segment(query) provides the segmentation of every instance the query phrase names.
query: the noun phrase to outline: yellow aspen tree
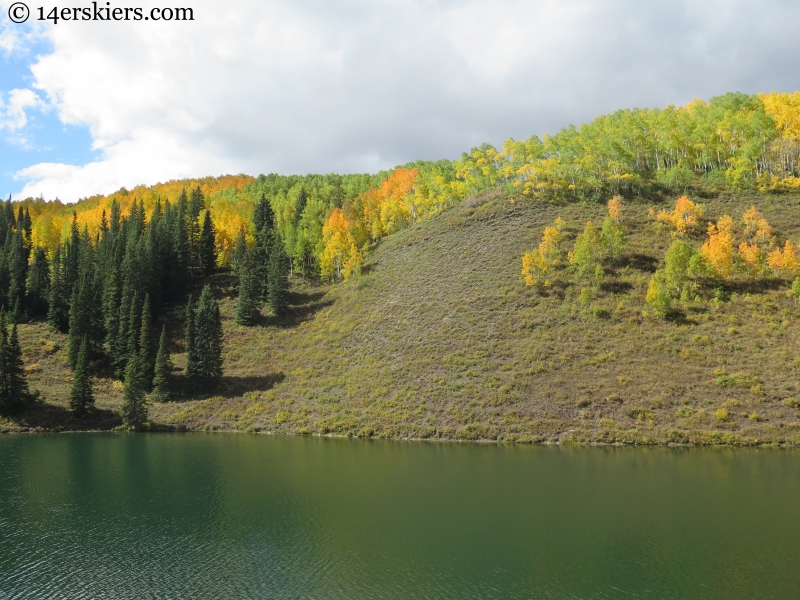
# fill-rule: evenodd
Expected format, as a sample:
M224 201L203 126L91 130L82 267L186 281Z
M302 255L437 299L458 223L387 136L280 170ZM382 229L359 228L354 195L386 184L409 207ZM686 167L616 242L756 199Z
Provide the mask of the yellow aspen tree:
M795 274L800 268L800 261L798 261L797 252L795 247L790 240L786 240L785 244L783 249L777 248L769 253L767 257L767 263L772 270L777 274Z
M764 255L761 249L757 244L753 244L743 241L738 248L738 257L742 268L750 278L755 278L763 273L764 265Z
M768 244L773 244L773 238L771 226L761 213L760 213L753 204L743 215L743 221L745 238L755 243Z
M608 201L607 208L609 216L613 221L618 222L620 221L622 214L622 199L620 195L615 195Z
M334 275L337 279L342 277L345 281L352 275L360 273L361 257L353 235L350 230L350 222L344 215L343 211L337 208L333 210L322 229L324 248L320 258L320 268L322 276Z
M556 222L556 226L546 227L543 233L542 240L537 248L522 256L522 273L527 286L540 285L548 286L551 282L545 278L552 268L561 264L561 255L560 244L563 239L558 225L563 226L563 219L559 225L559 218Z
M700 252L707 261L714 273L726 280L730 278L734 270L733 255L733 219L727 215L723 215L716 225L709 223L707 231L709 239L701 248Z
M672 226L678 235L684 235L698 226L699 220L703 215L703 210L701 206L693 202L686 196L682 196L677 199L675 208L671 213L666 211L660 211L656 217L658 221Z

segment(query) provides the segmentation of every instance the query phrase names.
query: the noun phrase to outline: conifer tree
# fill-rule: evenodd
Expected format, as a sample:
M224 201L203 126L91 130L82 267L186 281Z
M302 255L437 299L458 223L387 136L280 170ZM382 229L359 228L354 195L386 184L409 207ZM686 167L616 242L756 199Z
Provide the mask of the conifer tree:
M270 252L268 265L267 288L267 301L276 316L283 316L287 308L288 281L287 274L287 263L288 257L285 252L280 237L277 233L273 237L273 244Z
M123 287L118 312L118 319L119 325L116 337L109 340L109 350L114 371L115 377L119 379L123 379L127 363L129 339L129 326L131 307L133 300L133 293L128 285Z
M69 401L70 408L76 418L82 418L94 409L95 402L94 397L91 374L89 372L89 357L88 346L86 336L82 339L73 377L73 382L70 394Z
M253 219L255 227L255 231L259 232L266 228L271 229L274 227L275 223L274 213L270 204L263 192L254 209L254 214Z
M147 408L140 359L138 353L133 352L128 358L125 373L123 392L123 403L120 410L122 421L125 426L135 430L140 428L147 418Z
M172 365L167 345L166 327L164 326L160 337L158 351L156 357L154 373L154 377L152 381L153 397L158 402L168 402L170 399L170 375L172 371Z
M155 358L152 351L152 319L149 295L145 295L142 312L138 347L141 365L143 385L146 393L150 391L154 375L154 364Z
M257 280L255 266L253 263L253 254L245 246L237 262L236 273L239 285L236 317L235 319L238 324L245 325L252 325L255 323L259 313L259 283Z
M210 210L206 210L199 242L200 262L200 268L203 275L207 276L213 273L216 266L217 259L216 242L216 232L211 217Z
M264 227L256 233L256 245L254 251L254 275L257 281L259 289L259 299L266 302L268 301L268 289L269 275L270 255L275 245L274 241L278 234L272 227Z
M220 311L217 303L213 297L210 286L206 285L202 290L194 317L194 344L196 351L196 365L190 375L193 384L213 385L222 375L222 342L223 338Z
M303 212L307 203L307 196L304 187L301 187L296 199L294 210L293 224L296 229L302 217Z
M198 350L196 340L196 314L191 295L190 294L187 304L186 313L185 336L185 347L187 358L186 377L192 382L196 381L201 378L201 371L199 361Z
M22 353L18 338L17 327L15 323L12 327L11 335L8 336L6 314L0 311L0 412L7 414L21 407L30 398L22 357Z
M45 250L41 247L36 247L32 263L29 270L27 289L29 314L32 315L46 315L48 312L48 302L50 271L50 267Z
M139 344L141 329L142 304L139 300L139 294L135 291L132 297L127 325L128 330L127 343L127 350L128 360L130 360L130 356L134 354L139 355Z
M69 324L69 309L64 267L62 264L62 250L60 244L56 249L53 260L50 276L50 282L48 300L48 323L53 330L62 332L66 332Z

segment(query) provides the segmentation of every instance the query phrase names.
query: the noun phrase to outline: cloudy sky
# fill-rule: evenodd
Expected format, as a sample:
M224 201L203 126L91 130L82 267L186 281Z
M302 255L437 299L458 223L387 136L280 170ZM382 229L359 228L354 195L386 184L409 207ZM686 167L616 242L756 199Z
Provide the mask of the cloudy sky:
M72 200L135 185L185 177L237 173L371 172L416 159L455 158L474 145L554 131L619 108L662 106L733 91L793 91L800 88L795 60L800 50L800 4L795 0L729 1L587 0L470 1L396 0L229 0L222 2L175 0L168 5L193 8L193 22L37 22L39 5L47 15L53 3L28 0L32 16L24 26L9 22L7 10L14 0L0 0L0 194ZM118 0L109 6L151 8L168 4ZM91 2L64 1L60 6L91 6Z

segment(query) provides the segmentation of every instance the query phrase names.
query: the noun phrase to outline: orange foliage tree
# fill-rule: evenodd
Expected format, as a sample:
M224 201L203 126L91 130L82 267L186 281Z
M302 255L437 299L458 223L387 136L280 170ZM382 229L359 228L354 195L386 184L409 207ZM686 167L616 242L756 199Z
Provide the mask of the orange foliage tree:
M733 255L733 219L727 215L723 215L716 225L709 223L707 231L709 238L702 246L700 252L715 273L724 279L729 279L733 273L734 268Z
M699 219L703 217L703 210L701 206L693 202L686 196L682 196L677 199L675 208L671 213L666 211L660 211L657 216L657 220L672 226L677 234L684 235L691 230L697 227L699 223Z

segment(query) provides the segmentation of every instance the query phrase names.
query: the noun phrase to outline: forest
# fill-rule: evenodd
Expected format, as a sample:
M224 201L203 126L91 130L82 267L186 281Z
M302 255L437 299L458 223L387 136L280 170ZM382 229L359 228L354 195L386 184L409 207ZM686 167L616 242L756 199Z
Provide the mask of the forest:
M83 199L74 205L37 199L3 203L0 213L0 357L0 410L11 416L41 400L42 390L29 391L19 327L32 326L66 336L62 351L70 372L69 408L76 422L94 412L97 382L121 393L118 409L121 426L137 429L153 424L147 410L172 401L203 402L224 384L231 331L242 337L265 328L275 337L315 302L317 288L335 296L340 283L354 280L363 297L373 275L362 271L382 250L385 241L407 230L415 231L456 207L472 213L471 204L506 202L509 211L526 211L538 219L518 228L528 236L513 260L516 280L536 298L591 308L595 317L615 312L603 307L610 299L640 294L645 317L677 326L691 322L693 313L716 309L732 295L780 291L800 297L800 266L792 236L795 224L771 223L763 198L792 198L800 188L800 92L751 95L732 93L680 107L623 110L553 134L506 141L500 150L486 143L463 154L459 160L419 161L373 175L231 176L175 181ZM622 275L645 254L649 271L640 291L638 280ZM735 211L718 212L715 198L753 197L750 204L734 203ZM398 431L381 425L380 418L345 432ZM640 250L642 236L660 240L651 246L664 249L659 257ZM294 413L287 403L276 418L277 425L288 426ZM299 416L295 430L342 432L323 425L309 429ZM554 217L550 224L538 225L539 214ZM322 422L330 411L320 407ZM456 435L452 426L441 435ZM418 429L407 435L424 437Z

